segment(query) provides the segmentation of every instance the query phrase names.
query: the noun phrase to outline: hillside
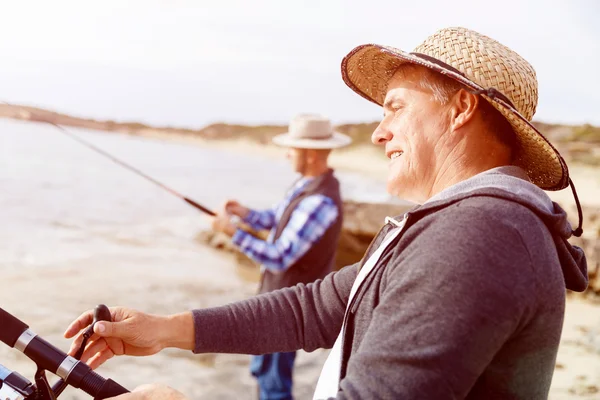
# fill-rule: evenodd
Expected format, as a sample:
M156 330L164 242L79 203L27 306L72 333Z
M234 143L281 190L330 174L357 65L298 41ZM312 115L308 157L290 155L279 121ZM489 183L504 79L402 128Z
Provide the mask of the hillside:
M241 139L264 145L269 144L272 137L286 131L287 127L283 125L263 125L257 126L220 123L211 124L200 129L190 129L167 126L151 126L137 122L118 122L110 120L99 120L79 118L49 110L27 106L11 105L0 105L0 117L41 122L49 122L61 125L91 129L141 135L150 131L167 134L190 136L206 139L228 140ZM559 149L568 162L576 162L594 166L600 166L600 127L588 125L569 125L549 124L534 120L534 125ZM377 125L377 121L353 124L344 124L336 126L336 130L353 137L353 143L351 147L357 147L369 143L371 134Z

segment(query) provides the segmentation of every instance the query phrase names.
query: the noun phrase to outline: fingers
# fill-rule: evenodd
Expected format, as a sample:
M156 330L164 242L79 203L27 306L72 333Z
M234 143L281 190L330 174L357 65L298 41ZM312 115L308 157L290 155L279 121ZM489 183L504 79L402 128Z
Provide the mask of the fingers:
M229 200L224 204L223 208L224 214L229 215L235 215L239 217L243 217L243 214L247 213L246 212L247 208L241 205L238 201L233 200Z
M71 338L83 329L92 323L93 319L93 310L88 310L79 316L76 320L71 323L65 332L64 335L65 338Z
M82 331L77 334L77 335L72 343L68 352L68 355L73 356L74 356L79 349L83 341L83 331Z
M108 348L109 348L107 341L103 338L96 338L88 343L81 357L81 361L86 362L90 359L94 357L96 354L101 352ZM113 352L111 348L111 352Z
M106 347L105 349L97 353L86 362L88 364L91 369L95 369L102 365L105 362L111 358L115 355L113 351L109 348L111 347Z

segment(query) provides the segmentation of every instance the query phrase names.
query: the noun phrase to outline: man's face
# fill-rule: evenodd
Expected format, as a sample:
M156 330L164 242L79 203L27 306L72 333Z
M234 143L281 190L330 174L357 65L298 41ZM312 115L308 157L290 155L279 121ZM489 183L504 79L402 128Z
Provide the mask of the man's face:
M286 151L286 156L290 163L294 171L303 175L305 174L307 165L306 149L290 148Z
M448 108L435 101L430 90L421 88L419 84L421 76L425 71L410 68L396 73L389 84L384 104L384 117L372 136L372 143L384 146L386 155L390 160L387 184L387 191L391 194L420 204L427 199L427 195L433 184L445 152L443 139L449 128L449 115Z

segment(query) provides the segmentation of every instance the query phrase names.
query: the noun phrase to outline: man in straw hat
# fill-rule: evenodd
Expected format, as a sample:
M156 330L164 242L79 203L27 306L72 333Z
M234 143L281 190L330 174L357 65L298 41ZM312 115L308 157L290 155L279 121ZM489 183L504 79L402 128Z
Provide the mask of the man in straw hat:
M332 149L340 148L351 143L350 137L334 131L330 120L317 115L301 114L291 120L288 132L274 137L272 142L287 149L287 156L294 170L300 177L288 191L284 199L272 208L260 211L253 210L234 200L227 201L222 212L213 219L213 228L230 236L240 251L261 265L260 294L301 283L306 284L325 277L334 268L336 251L343 220L343 207L340 192L340 185L328 163L328 158ZM296 354L296 350L253 356L251 364L251 372L259 382L259 399L291 399L293 367ZM231 221L231 216L237 216L256 230L271 230L266 241L236 227Z
M561 333L565 302L565 288L582 292L588 283L584 253L567 242L571 234L581 235L581 223L573 232L564 211L541 190L561 190L570 184L567 166L555 149L530 123L537 104L537 82L533 68L515 52L492 39L465 28L450 28L439 30L411 53L379 45L361 45L349 53L342 62L343 80L357 93L384 108L384 118L371 137L389 157L388 191L421 204L403 216L388 219L361 262L331 274L313 284L280 290L235 304L167 317L150 317L130 309L113 308L117 323L103 325L101 336L111 338L88 352L94 365L124 351L120 344L152 343L155 347L143 346L150 354L170 345L201 352L261 353L332 347L315 390L315 398L547 399ZM92 321L88 311L69 328L69 337Z

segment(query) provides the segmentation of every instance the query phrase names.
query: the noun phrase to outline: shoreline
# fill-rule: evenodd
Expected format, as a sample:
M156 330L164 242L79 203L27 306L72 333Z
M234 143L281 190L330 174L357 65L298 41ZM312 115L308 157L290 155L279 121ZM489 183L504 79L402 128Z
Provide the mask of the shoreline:
M117 134L173 143L188 144L200 147L228 151L238 154L251 153L269 160L285 158L285 149L272 144L260 144L253 140L243 137L232 139L217 139L163 131L159 129L150 128L133 132L121 131L99 131L111 134ZM353 173L381 182L386 182L389 160L384 156L382 148L371 144L360 144L347 148L337 149L330 154L330 165L339 171ZM578 194L582 205L600 206L600 168L574 162L569 164L569 171L577 188ZM569 187L559 191L545 191L553 200L568 205L569 200L574 201Z
M136 132L116 132L121 134L174 143L183 143L201 147L229 151L237 154L252 153L268 160L285 159L285 149L272 144L260 144L250 139L242 137L235 139L226 139L206 138L184 134L165 132L158 129L143 129ZM337 149L330 154L330 166L339 171L355 173L367 178L382 182L385 182L389 160L383 155L383 151L375 146L361 144L347 148Z
M268 160L285 158L285 150L272 144L259 144L254 141L241 137L237 139L211 139L183 134L169 133L163 132L157 129L146 129L136 132L117 132L120 134L175 143L183 143L201 147L229 151L237 154L252 153ZM354 173L379 182L386 182L389 160L383 155L383 151L380 147L370 144L363 144L344 149L337 149L330 154L330 165L335 169L340 171ZM600 168L571 162L568 169L575 184L582 206L600 207ZM568 187L560 191L546 191L550 198L560 204L571 214L575 211L573 195Z

